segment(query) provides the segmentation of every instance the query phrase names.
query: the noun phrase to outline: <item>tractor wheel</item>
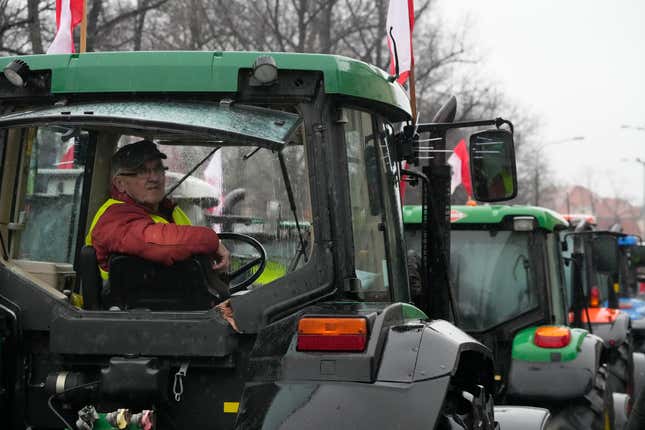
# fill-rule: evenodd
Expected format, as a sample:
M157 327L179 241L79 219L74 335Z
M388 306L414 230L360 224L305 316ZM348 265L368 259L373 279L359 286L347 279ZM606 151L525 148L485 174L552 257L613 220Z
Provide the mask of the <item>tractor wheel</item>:
M553 415L547 426L547 430L575 430L579 429L602 430L614 430L614 416L613 397L606 384L607 376L606 364L596 371L596 376L592 390L582 399L578 402L571 402L565 407L557 411L553 411Z
M415 254L408 254L408 272L410 288L413 303L415 303L417 298L421 297L423 293L422 268L422 264L421 257Z
M633 371L634 367L633 358L633 348L630 336L618 348L609 352L609 359L607 364L608 376L607 384L610 392L624 393L633 396Z

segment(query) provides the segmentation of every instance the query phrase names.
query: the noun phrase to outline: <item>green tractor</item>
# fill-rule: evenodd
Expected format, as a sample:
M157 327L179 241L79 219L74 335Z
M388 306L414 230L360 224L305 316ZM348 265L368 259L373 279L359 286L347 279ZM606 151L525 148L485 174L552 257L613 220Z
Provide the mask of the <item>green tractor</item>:
M238 52L121 52L0 58L0 310L0 409L5 429L154 429L225 428L248 429L336 428L341 429L380 428L490 429L543 428L548 410L515 408L493 409L494 371L491 350L444 319L452 317L446 288L421 291L418 307L410 303L399 188L402 160L415 161L421 134L442 140L448 128L490 124L498 128L472 135L473 181L478 187L480 200L511 198L516 193L514 180L503 193L487 187L486 177L515 175L512 134L500 128L504 120L454 124L454 102L438 113L435 124L412 124L411 105L403 89L382 70L359 61L328 55ZM144 138L155 141L168 157L170 196L183 201L202 223L216 229L233 255L232 270L216 280L198 256L165 268L128 255L112 255L107 283L100 277L93 248L84 241L94 215L109 195L111 156L120 146ZM425 194L425 209L438 221L431 231L437 240L423 252L433 264L435 287L446 281L449 174L439 145L437 163L414 178L433 178ZM217 306L228 303L236 329Z
M561 231L562 249L565 260L565 279L568 284L569 301L575 311L570 314L570 322L573 326L586 329L603 339L604 345L603 361L608 365L608 383L612 392L625 393L633 397L642 390L645 374L645 355L634 351L634 336L642 337L642 331L638 326L642 304L640 300L630 298L629 290L635 290L635 282L629 282L628 269L628 260L623 247L619 246L629 236L614 232L596 230L593 216L578 217L567 216L571 225L571 229Z
M558 231L568 227L567 221L552 211L537 207L487 205L483 206L453 206L451 212L451 289L459 327L491 348L495 356L496 403L534 405L549 408L552 416L547 428L594 429L619 428L626 420L625 397L618 397L621 407L614 411L614 397L607 387L607 367L602 361L603 341L586 330L569 326L566 286ZM423 224L418 206L405 206L404 211L407 245L413 257L422 247L423 238L420 233ZM621 415L614 420L615 413Z

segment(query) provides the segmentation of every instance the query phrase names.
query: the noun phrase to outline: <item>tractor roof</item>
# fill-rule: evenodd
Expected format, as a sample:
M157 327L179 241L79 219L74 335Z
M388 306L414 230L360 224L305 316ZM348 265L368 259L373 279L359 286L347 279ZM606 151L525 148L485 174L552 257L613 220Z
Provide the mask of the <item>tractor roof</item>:
M559 227L567 227L568 223L562 216L552 210L540 207L526 206L507 206L497 205L465 206L457 205L451 207L451 222L455 224L495 224L502 223L506 217L517 216L531 216L535 218L541 228L552 231ZM408 224L417 224L421 223L421 206L405 206L403 212L404 218L404 222Z
M279 70L321 71L324 77L324 88L327 94L337 94L380 102L394 107L402 117L409 118L411 114L409 99L400 84L388 82L388 76L383 70L363 62L340 56L316 54L253 52L172 51L168 52L113 52L55 55L38 55L0 58L0 70L17 58L25 62L32 71L51 70L51 81L50 90L52 94L111 93L163 93L174 92L191 93L226 92L235 93L238 89L238 73L240 69L250 69L257 57L269 55L275 60ZM4 77L0 73L0 82Z

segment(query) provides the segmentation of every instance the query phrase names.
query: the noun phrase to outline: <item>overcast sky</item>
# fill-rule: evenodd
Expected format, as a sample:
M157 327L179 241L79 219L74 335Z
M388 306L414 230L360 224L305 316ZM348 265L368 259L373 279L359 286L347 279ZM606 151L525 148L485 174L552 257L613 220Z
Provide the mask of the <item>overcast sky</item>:
M561 184L580 183L605 196L627 198L638 206L643 202L643 176L645 167L633 161L637 156L645 161L645 0L541 0L531 1L509 0L438 0L438 11L450 26L458 26L467 20L471 23L470 39L483 63L478 66L483 75L497 83L511 99L537 115L541 120L540 138L544 143L561 141L574 136L585 136L585 141L548 145L543 149ZM620 128L624 124L643 127L641 131Z

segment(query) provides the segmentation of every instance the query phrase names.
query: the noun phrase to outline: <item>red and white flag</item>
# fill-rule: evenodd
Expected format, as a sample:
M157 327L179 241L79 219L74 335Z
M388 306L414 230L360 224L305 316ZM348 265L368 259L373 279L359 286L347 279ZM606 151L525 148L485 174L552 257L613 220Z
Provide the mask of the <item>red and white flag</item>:
M458 185L462 184L464 187L469 198L473 195L471 179L469 168L469 155L465 140L461 139L454 149L452 154L446 162L452 167L451 188L451 194L454 192Z
M74 168L74 159L75 139L71 138L68 142L65 147L62 155L60 159L56 165L58 169L70 169Z
M396 63L393 42L396 44L396 51L398 59L399 75L397 80L400 84L404 84L409 77L410 71L414 63L412 44L412 35L414 23L414 9L413 0L390 0L386 24L387 40L391 58L389 71L391 75L396 75Z
M208 212L213 215L220 215L224 202L223 176L222 150L217 150L212 156L203 174L205 181L215 188L215 192L216 196L219 200L219 204L216 206L208 209Z
M55 37L47 51L47 54L65 54L74 52L73 29L80 24L83 18L83 0L56 0L56 19L57 31Z

